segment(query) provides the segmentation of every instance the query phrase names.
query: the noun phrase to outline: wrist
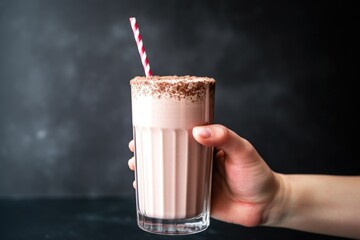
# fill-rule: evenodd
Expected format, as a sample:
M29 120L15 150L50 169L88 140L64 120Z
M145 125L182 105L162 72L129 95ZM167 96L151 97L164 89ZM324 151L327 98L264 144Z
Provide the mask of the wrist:
M277 173L274 173L275 178L278 186L277 190L272 201L269 203L264 212L264 221L262 225L267 226L278 227L282 226L282 224L286 219L289 215L291 202L291 186L289 181L286 175Z

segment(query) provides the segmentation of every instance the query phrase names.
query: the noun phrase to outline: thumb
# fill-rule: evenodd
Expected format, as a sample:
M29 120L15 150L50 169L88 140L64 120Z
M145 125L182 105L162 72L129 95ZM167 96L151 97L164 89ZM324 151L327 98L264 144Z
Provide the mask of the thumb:
M227 155L232 155L242 153L247 153L252 152L256 149L245 139L241 137L231 130L222 125L214 124L215 125L210 125L194 127L192 132L194 137L196 141L205 146L209 146L216 147L223 150Z

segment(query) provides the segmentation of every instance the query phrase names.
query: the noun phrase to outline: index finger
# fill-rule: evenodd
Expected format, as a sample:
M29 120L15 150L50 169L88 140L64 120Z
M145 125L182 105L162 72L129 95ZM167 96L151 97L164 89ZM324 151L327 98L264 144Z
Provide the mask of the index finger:
M134 144L134 140L132 140L128 143L130 144L128 145L131 152L134 152L135 147Z

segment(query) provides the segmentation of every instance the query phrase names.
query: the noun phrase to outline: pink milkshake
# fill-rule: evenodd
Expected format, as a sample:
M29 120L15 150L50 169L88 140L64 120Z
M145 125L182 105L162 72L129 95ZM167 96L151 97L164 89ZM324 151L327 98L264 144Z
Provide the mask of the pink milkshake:
M209 213L213 149L198 144L192 136L192 127L213 123L215 80L210 78L185 76L154 76L152 77L137 77L131 80L133 132L135 143L136 177L136 190L138 221L140 228L153 233L178 235L179 234L190 234L205 230L209 224Z

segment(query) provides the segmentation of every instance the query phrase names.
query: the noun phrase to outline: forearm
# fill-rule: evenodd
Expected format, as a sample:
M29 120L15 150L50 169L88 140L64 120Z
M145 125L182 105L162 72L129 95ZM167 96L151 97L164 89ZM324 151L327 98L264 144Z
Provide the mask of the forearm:
M276 175L281 183L281 189L268 213L267 221L265 225L290 228L299 230L355 238L360 238L360 177L348 177L317 175L284 175L278 174Z

